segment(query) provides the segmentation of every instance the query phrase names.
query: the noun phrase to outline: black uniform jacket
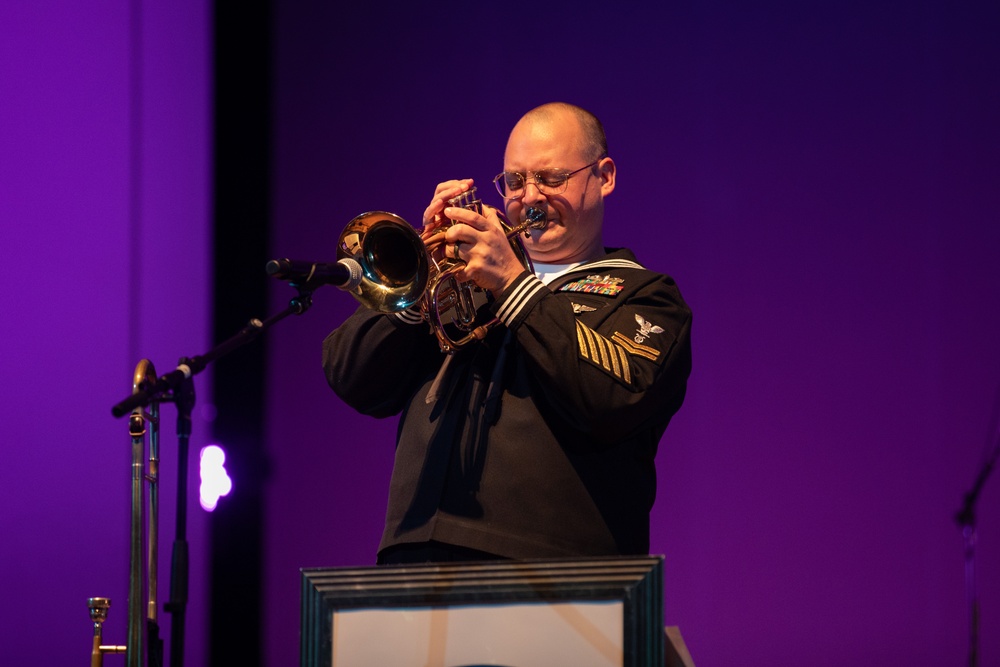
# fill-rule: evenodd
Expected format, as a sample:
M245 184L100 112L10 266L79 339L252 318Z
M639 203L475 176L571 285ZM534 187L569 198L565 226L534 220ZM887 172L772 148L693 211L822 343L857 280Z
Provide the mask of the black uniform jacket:
M575 269L548 286L527 271L489 306L501 320L482 341L460 348L450 359L440 352L435 338L412 313L381 314L362 307L325 339L323 363L328 382L340 397L360 412L377 417L400 416L385 528L379 550L393 545L434 540L518 559L648 553L649 516L656 490L654 459L662 433L683 401L691 365L690 334L691 314L670 277L641 268L630 251L621 249Z

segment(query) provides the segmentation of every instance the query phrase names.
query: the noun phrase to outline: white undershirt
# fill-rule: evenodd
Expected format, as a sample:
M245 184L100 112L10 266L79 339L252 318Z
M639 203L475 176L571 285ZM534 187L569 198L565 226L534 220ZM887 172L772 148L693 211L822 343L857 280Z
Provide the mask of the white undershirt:
M547 264L536 262L532 263L535 275L545 284L550 284L562 275L572 270L584 262L579 262L568 264Z

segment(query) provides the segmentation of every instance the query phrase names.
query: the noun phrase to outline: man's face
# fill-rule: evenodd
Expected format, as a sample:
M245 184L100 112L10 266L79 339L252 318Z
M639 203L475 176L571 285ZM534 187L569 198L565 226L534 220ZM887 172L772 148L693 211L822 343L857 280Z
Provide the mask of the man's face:
M548 221L544 229L531 231L531 237L523 242L533 261L552 264L563 264L593 259L603 254L602 237L603 199L614 187L614 165L606 158L594 167L583 170L571 177L564 193L546 195L539 191L534 181L534 172L546 170L574 171L594 161L594 156L584 155L582 131L576 118L569 114L560 114L552 117L523 120L516 125L510 136L505 154L504 171L526 173L529 181L522 197L506 201L506 213L513 226L523 222L527 207L533 207L545 211Z

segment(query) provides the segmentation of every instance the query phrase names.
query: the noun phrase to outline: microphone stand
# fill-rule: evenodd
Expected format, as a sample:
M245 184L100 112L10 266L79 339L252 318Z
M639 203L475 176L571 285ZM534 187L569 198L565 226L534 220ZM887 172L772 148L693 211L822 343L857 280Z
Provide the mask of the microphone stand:
M171 667L180 667L183 663L185 627L185 613L188 599L189 563L189 550L186 538L187 526L187 481L189 444L192 427L191 413L195 400L194 384L192 377L186 377L174 391L174 402L177 408L178 469L175 523L175 540L172 547L170 600L165 604L165 610L172 615L171 634ZM178 364L188 364L191 360L183 357Z
M264 321L253 319L238 333L203 355L183 360L174 371L163 375L145 388L131 395L111 408L113 416L118 417L128 414L137 407L144 407L154 400L159 400L161 396L177 389L183 381L202 371L210 363L254 340L261 334L279 321L292 314L301 315L312 305L311 298L314 285L293 285L299 290L299 295L291 300L289 305L286 309Z
M993 448L982 465L971 489L965 494L962 507L955 515L956 523L961 527L964 541L965 575L966 594L969 614L969 634L968 663L969 667L979 667L979 602L975 574L977 537L975 519L975 506L981 491L1000 455L1000 432L998 432L993 444Z
M188 449L191 431L191 413L195 400L193 376L202 371L210 363L251 342L272 326L292 314L301 315L312 305L312 293L319 284L307 282L301 284L289 283L298 290L298 295L291 299L287 308L266 320L253 319L238 333L201 356L181 358L176 369L155 379L151 378L142 384L142 388L112 407L113 417L121 417L140 407L146 407L155 402L172 401L177 405L178 463L179 470L177 492L176 535L173 547L171 569L171 595L164 608L174 616L171 628L171 667L180 667L183 663L185 611L188 599L189 555L186 538L187 518L186 506Z

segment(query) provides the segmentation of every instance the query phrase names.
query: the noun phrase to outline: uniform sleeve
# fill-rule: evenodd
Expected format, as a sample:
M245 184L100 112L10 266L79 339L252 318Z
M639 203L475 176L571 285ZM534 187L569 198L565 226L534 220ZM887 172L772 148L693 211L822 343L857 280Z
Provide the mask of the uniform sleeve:
M329 385L346 403L363 414L378 417L387 417L399 413L427 375L434 372L442 362L442 355L433 336L423 321L411 311L391 314L378 313L362 306L323 341L323 367Z
M628 272L629 289L614 297L582 298L571 293L554 292L527 271L502 295L494 306L498 317L512 330L535 378L562 417L596 439L611 442L660 420L664 423L682 404L691 367L690 327L691 313L671 279L660 274L637 270Z

